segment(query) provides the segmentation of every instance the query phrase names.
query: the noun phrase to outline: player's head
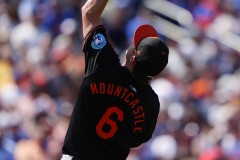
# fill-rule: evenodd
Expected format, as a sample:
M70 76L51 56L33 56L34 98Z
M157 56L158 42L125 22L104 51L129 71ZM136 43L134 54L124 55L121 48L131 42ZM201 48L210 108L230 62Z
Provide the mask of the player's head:
M130 60L135 63L134 64L132 68L132 71L134 75L141 78L148 77L152 77L158 75L166 66L168 62L168 59L169 49L159 37L157 32L152 26L148 25L140 25L136 30L134 36L134 43L133 47L130 48L126 56L127 56L126 59L129 60L129 55L133 54L133 56Z

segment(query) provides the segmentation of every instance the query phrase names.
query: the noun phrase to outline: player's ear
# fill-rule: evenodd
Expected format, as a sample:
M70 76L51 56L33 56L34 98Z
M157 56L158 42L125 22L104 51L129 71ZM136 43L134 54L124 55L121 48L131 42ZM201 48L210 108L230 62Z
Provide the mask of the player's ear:
M134 55L131 59L131 64L134 64L136 60L136 56Z
M134 50L133 46L130 46L128 50L126 52L126 58L130 60L131 60L131 59L134 55L135 54L135 50Z

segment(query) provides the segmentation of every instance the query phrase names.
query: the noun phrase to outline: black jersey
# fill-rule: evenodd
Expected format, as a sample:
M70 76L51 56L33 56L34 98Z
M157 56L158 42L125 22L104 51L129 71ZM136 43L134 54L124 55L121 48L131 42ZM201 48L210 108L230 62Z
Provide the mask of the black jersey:
M155 127L160 105L159 102L158 97L149 85L145 86L139 85L133 78L127 69L121 65L118 56L110 44L107 38L106 32L103 26L98 26L88 34L85 40L83 50L85 54L85 76L81 85L77 101L74 108L64 143L63 149L63 153L85 160L125 160L129 153L131 147L136 147L150 139Z

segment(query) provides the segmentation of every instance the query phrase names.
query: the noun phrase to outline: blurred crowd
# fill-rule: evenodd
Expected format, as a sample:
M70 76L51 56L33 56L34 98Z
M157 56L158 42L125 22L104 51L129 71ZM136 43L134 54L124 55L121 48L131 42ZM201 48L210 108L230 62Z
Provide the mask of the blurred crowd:
M240 38L240 0L168 0L172 5L176 5L190 12L194 20L190 27L183 26L167 15L160 14L146 7L143 3L151 0L111 0L103 16L103 21L111 41L120 57L131 43L134 31L138 25L145 23L151 24L154 16L160 17L175 25L187 29L191 35L177 41L160 32L161 37L168 45L170 49L169 63L166 69L150 83L158 95L161 105L158 122L155 131L151 140L138 148L132 150L127 160L240 160L240 48L238 43ZM82 51L81 7L86 0L0 0L0 160L59 160L61 156L61 149L72 111L81 82L84 76L84 55Z

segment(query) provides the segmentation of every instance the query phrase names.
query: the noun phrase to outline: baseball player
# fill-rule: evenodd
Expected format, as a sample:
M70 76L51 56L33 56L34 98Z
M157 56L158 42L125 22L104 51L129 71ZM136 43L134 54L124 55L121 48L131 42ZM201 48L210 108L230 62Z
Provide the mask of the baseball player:
M125 160L130 152L130 148L136 147L149 140L151 137L155 127L160 105L158 97L149 84L151 77L158 75L166 66L168 62L168 57L169 51L167 46L159 39L158 34L152 26L148 25L139 26L135 32L133 45L126 51L126 60L125 64L121 65L118 56L110 44L104 27L101 20L101 15L108 1L109 0L88 0L82 8L82 18L84 41L83 50L85 54L85 76L81 85L77 101L74 108L62 150L63 153L62 160Z

